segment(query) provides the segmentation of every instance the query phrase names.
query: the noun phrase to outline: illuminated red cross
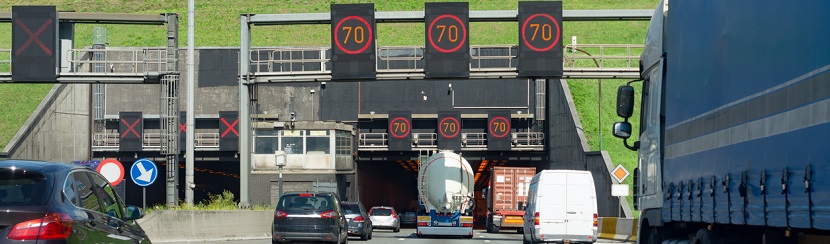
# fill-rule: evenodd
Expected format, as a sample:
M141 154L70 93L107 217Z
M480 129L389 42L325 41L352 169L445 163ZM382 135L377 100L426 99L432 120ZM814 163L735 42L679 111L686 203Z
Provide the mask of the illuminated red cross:
M19 19L16 20L16 24L24 31L29 35L29 38L15 53L16 56L21 54L32 42L35 42L46 54L51 56L52 52L38 37L52 22L51 17L42 24L36 32L32 33L32 31Z
M238 137L239 135L237 131L234 127L235 126L238 124L239 120L239 118L238 118L231 124L226 121L225 118L220 118L221 122L225 124L227 127L227 128L223 133L221 136L221 137L225 137L231 131Z
M179 124L179 128L181 132L186 132L186 124Z
M136 119L136 120L134 123L130 124L125 120L127 119L122 118L121 121L123 124L127 126L127 130L121 136L121 138L125 138L128 134L130 132L131 132L136 135L137 138L141 138L141 137L134 128L140 121L140 119Z

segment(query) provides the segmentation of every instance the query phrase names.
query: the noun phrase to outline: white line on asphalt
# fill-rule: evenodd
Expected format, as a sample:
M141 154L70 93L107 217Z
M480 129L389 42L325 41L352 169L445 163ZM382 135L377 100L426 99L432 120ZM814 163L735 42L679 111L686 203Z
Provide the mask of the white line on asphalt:
M397 240L405 240L405 238L400 238Z
M489 240L485 240L486 243L492 242Z

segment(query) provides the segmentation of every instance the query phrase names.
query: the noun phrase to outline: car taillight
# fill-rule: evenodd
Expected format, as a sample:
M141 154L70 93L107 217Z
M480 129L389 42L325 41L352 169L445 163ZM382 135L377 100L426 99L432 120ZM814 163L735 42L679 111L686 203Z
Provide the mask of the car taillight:
M420 226L428 226L428 222L418 222L417 225Z
M285 218L287 217L287 213L283 211L277 210L274 213L274 218Z
M598 215L599 214L595 213L593 215L593 227L597 227L598 225Z
M335 211L326 211L321 214L321 218L337 218L337 215Z
M396 214L392 213L391 216L393 218L397 218Z
M534 217L534 225L538 226L540 223L539 216L539 212L535 212Z
M358 216L354 218L353 221L354 222L364 222L365 220L366 219L362 216Z
M472 227L472 223L462 223L462 227Z
M13 240L33 240L66 239L71 233L73 221L67 214L61 213L49 213L42 218L19 223L13 226L7 237Z

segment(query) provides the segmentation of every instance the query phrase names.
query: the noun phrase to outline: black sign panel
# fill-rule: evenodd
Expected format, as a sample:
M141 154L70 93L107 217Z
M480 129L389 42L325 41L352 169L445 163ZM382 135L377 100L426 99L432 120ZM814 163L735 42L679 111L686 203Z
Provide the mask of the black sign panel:
M388 119L388 151L407 151L411 150L411 132L412 128L411 117L411 112L407 111L403 111L399 112L390 112Z
M179 122L178 120L179 138L179 148L182 152L186 151L186 111L180 111Z
M370 3L368 4L331 4L332 50L332 80L357 79L375 79L376 75L376 59L375 39L377 35L375 29L374 5Z
M487 146L488 150L507 151L511 150L511 119L509 111L491 111L488 113L487 132Z
M12 6L12 47L11 54L12 80L16 82L49 82L53 83L57 81L56 49L57 43L57 14L55 6Z
M119 151L142 151L143 143L143 125L142 112L119 112Z
M426 45L424 57L425 62L424 70L426 78L464 78L469 77L470 54L469 47L469 7L467 2L461 3L425 3L425 45Z
M437 145L438 149L443 149L452 150L458 153L461 149L461 124L460 113L456 111L448 111L446 112L439 112L437 122L438 120L437 129L438 130Z
M239 115L238 111L219 111L219 137L219 147L220 151L238 151L239 147Z
M519 29L518 72L519 76L528 77L557 77L563 75L563 59L561 35L562 31L562 1L550 1L548 2L519 2L518 19Z

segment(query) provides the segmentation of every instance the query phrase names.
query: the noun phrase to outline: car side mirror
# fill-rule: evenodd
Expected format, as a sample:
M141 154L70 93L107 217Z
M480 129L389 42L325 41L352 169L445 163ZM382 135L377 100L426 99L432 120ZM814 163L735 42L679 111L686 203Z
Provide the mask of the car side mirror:
M624 139L628 139L631 135L632 129L632 125L628 122L615 122L613 126L613 135L618 138Z
M634 93L634 87L627 85L618 87L617 102L616 111L618 116L626 119L631 117L633 113Z
M126 208L126 220L134 220L139 219L144 217L144 213L141 208L135 206L129 205Z

